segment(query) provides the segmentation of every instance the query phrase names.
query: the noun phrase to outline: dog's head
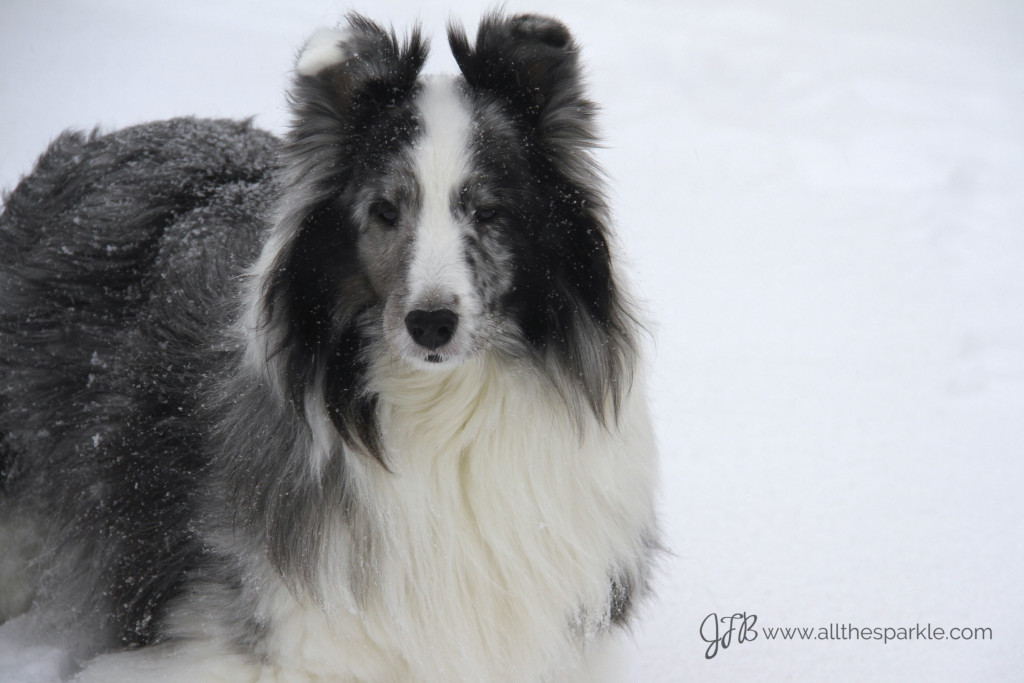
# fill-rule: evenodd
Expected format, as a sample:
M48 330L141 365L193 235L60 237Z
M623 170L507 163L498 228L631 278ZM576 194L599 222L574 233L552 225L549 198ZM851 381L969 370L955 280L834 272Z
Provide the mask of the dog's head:
M257 267L248 317L248 362L262 369L301 411L321 402L345 440L376 451L375 403L364 382L371 353L386 353L425 372L457 365L477 354L497 351L538 365L561 392L602 416L627 381L632 328L613 280L601 176L591 156L593 105L584 96L578 66L578 49L567 29L556 20L529 15L507 18L497 14L484 18L473 45L458 26L449 27L449 41L462 76L420 78L427 47L417 29L406 41L355 14L344 28L317 32L299 55L291 100L295 119L283 151L283 193L274 227Z

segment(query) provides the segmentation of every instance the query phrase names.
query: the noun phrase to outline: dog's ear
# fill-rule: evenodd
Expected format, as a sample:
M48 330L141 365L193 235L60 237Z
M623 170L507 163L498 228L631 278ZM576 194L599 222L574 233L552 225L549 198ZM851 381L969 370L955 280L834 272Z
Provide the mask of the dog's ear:
M494 13L483 18L478 30L475 45L471 46L463 28L453 24L448 29L449 44L461 71L471 88L492 93L506 102L512 114L529 126L542 132L555 132L560 125L590 119L594 106L584 97L578 57L578 47L566 26L552 18L530 14L507 17ZM575 134L579 143L579 130ZM571 110L572 116L565 116Z
M290 97L297 124L307 123L325 115L337 121L347 122L372 113L363 109L378 109L403 99L412 92L427 55L427 45L417 26L404 44L400 43L393 30L387 30L359 14L353 13L347 16L347 25L332 29L321 29L308 40L299 54L295 67L295 82Z
M401 145L415 127L409 105L428 49L417 28L403 44L394 33L357 14L350 14L342 28L317 31L306 43L296 61L293 85L288 95L294 119L280 151L282 196L295 199L279 202L273 228L257 267L247 321L253 332L247 350L249 360L306 419L310 405L329 412L346 442L362 442L366 449L379 455L371 397L353 390L364 367L356 353L338 359L338 349L349 350L355 344L349 338L356 317L368 302L358 298L359 286L345 287L346 278L358 282L363 273L356 262L355 228L348 224L348 213L340 207L339 197L351 186L359 184L362 164L369 159L380 158L383 150ZM326 368L346 373L342 406L334 405L322 397ZM332 249L337 261L325 268L318 253L325 249ZM336 293L340 290L353 293L342 308ZM340 422L352 416L351 424Z

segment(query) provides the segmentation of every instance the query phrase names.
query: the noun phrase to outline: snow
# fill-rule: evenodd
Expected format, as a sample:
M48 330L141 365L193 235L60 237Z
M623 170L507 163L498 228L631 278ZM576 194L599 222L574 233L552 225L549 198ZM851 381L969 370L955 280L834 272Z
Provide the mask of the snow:
M662 559L656 593L634 634L635 680L1008 681L1024 672L1024 591L1019 587L1024 506L1024 171L1024 5L1015 2L921 1L822 3L811 0L640 1L600 10L582 0L549 0L538 5L509 0L509 11L539 9L565 18L583 45L594 96L603 105L604 162L614 179L614 200L623 243L654 321L654 402L663 457L662 520L671 554ZM0 185L10 189L52 137L65 127L119 126L182 114L247 117L278 132L285 126L283 89L296 51L317 26L334 24L347 8L334 2L139 3L128 0L6 1L0 8ZM709 661L700 634L706 616L757 615L756 626L990 627L990 641L831 641L734 640ZM418 17L435 42L428 69L451 71L455 63L443 48L443 25L450 15L472 26L491 3L452 0L437 11L408 1L357 3L353 8L404 30ZM0 681L48 681L61 669L57 649L0 637Z

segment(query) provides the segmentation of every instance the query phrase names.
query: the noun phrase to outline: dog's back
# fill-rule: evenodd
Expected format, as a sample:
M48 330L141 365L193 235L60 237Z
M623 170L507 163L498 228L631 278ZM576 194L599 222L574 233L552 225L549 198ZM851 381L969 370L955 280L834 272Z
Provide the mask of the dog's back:
M181 119L134 127L104 136L68 132L60 136L5 201L0 224L0 421L2 481L0 531L12 542L25 536L25 520L35 520L46 543L19 544L25 551L49 554L42 566L62 566L45 593L83 611L106 614L107 636L138 645L149 640L153 615L174 592L182 574L167 575L169 565L185 570L194 557L186 524L195 472L203 466L197 395L225 351L218 335L236 311L225 309L243 267L255 256L272 188L275 139L245 123ZM31 588L8 589L7 613L23 609ZM159 443L159 458L149 457Z

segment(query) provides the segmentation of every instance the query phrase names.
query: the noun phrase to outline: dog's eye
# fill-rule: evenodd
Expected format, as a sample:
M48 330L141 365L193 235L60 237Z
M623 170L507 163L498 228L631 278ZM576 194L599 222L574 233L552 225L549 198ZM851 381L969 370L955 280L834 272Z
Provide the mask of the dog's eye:
M496 209L488 207L478 208L474 213L474 217L477 222L481 223L485 223L493 221L497 217L498 213Z
M383 223L389 226L394 226L398 223L399 213L396 207L389 202L385 201L380 201L374 205L371 211L373 216Z

